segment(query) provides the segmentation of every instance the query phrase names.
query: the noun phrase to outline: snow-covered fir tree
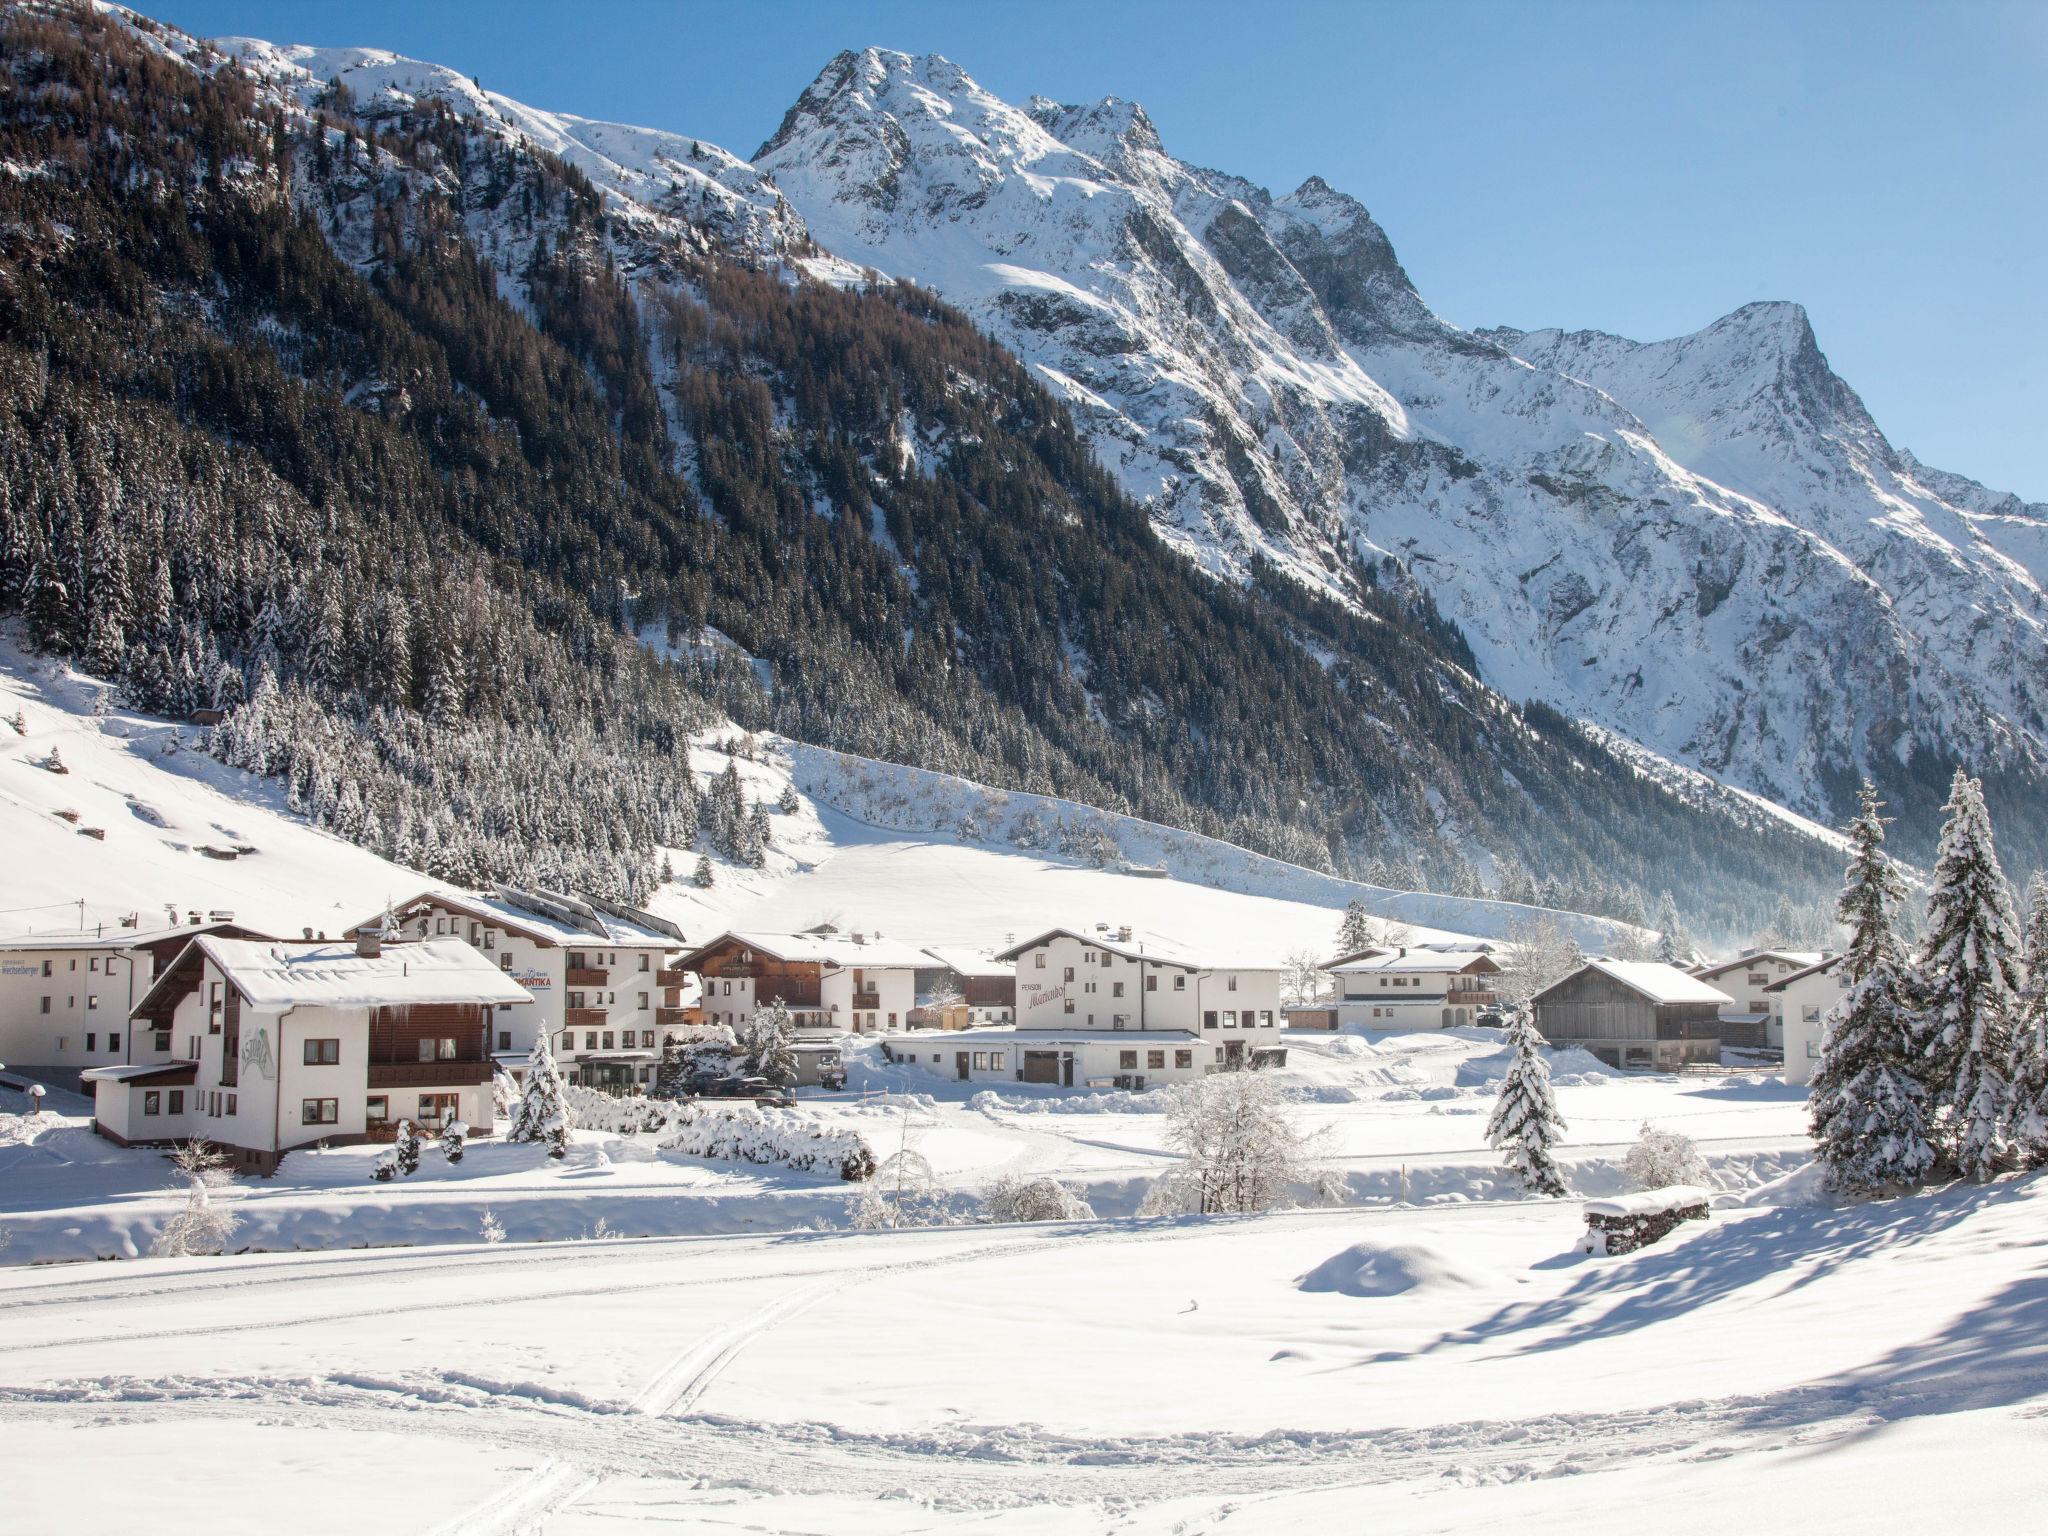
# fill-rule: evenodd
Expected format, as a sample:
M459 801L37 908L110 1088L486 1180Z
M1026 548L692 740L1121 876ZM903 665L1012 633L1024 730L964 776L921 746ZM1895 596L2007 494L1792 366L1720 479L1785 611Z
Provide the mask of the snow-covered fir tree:
M2027 893L2020 989L2015 1000L2010 1033L2010 1056L2007 1074L2012 1098L2008 1118L2015 1152L2029 1167L2048 1163L2048 879L2038 870L2030 880Z
M397 1171L408 1177L418 1169L422 1150L422 1137L418 1126L408 1119L399 1122L394 1143Z
M450 1119L443 1127L440 1138L440 1146L446 1161L452 1165L459 1164L464 1158L469 1126L459 1119Z
M1927 909L1927 932L1918 965L1926 987L1922 1076L1928 1090L1938 1151L1962 1178L1984 1179L1997 1170L2006 1154L2004 1127L2012 1105L2006 1075L2012 1012L2020 983L2017 924L2008 886L1998 860L1980 784L1956 770Z
M1503 1153L1504 1164L1519 1177L1528 1193L1549 1196L1564 1196L1569 1190L1552 1151L1567 1129L1558 1112L1547 1065L1542 1056L1543 1041L1526 1006L1515 1006L1504 1037L1513 1054L1487 1128L1488 1145Z
M540 1031L528 1058L522 1096L507 1139L512 1142L540 1142L546 1145L551 1159L565 1156L573 1119L563 1093L563 1085L545 1031Z
M777 1085L792 1085L796 1078L796 1061L790 1044L793 1026L788 1007L778 998L765 1006L756 1008L750 1020L745 1040L745 1066L748 1075L762 1077Z
M674 1034L668 1034L663 1037L659 1059L652 1088L652 1096L661 1099L677 1099L684 1095L686 1084L683 1046Z
M699 889L711 889L715 882L714 870L709 854L700 854L693 875L693 884Z
M1341 956L1354 955L1375 945L1375 932L1371 917L1361 900L1354 899L1346 906L1336 934L1336 953Z
M1654 922L1658 932L1655 959L1661 963L1683 968L1691 964L1693 943L1680 918L1673 895L1668 889L1660 893Z
M1926 1087L1919 1077L1921 1028L1916 1010L1918 985L1896 927L1896 915L1907 888L1884 849L1884 821L1875 789L1864 784L1859 815L1847 830L1852 852L1836 913L1851 937L1841 962L1847 990L1824 1023L1820 1060L1809 1091L1809 1115L1816 1156L1828 1189L1853 1198L1891 1193L1918 1186L1934 1164Z

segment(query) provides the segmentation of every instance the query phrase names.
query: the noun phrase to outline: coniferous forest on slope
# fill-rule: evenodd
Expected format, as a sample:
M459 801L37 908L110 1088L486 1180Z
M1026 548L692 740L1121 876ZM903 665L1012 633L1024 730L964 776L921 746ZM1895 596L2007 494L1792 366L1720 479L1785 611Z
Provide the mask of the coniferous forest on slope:
M283 778L308 814L378 851L455 879L538 878L635 898L656 878L656 851L718 832L679 748L718 717L859 753L1128 811L1341 873L1642 918L1665 887L1699 928L1749 930L1787 893L1802 904L1833 884L1835 856L1777 826L1684 805L1547 709L1510 709L1478 684L1455 630L1361 570L1355 614L1270 576L1247 592L1208 579L1161 543L1024 367L955 313L907 284L840 288L753 266L708 239L655 244L619 226L578 172L538 151L481 137L434 103L370 121L340 92L308 119L216 57L195 70L104 19L63 7L0 14L0 254L0 599L40 649L76 658L152 710L239 703L221 738L230 760ZM523 239L515 282L474 238L479 220ZM731 650L694 644L709 625L769 665L771 688ZM654 268L627 283L620 255Z

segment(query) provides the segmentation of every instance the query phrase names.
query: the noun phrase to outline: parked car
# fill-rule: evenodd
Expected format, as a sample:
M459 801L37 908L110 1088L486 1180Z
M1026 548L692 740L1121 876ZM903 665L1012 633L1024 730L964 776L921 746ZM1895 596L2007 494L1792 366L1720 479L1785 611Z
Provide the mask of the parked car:
M795 1096L790 1088L774 1084L760 1076L726 1076L702 1081L702 1086L693 1083L693 1090L702 1098L743 1098L778 1106L794 1105Z

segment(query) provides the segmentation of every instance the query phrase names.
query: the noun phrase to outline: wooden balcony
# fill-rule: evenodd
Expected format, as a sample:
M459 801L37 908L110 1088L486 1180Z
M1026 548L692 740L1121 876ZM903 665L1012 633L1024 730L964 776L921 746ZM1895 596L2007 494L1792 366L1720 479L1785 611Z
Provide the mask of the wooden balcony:
M564 1013L564 1028L589 1028L604 1027L607 1019L607 1010L602 1008L567 1008Z
M852 994L851 1007L857 1010L877 1010L880 1006L879 991L856 991Z
M679 967L659 970L654 976L654 984L663 988L678 988L685 984L686 979L690 973Z
M660 1006L655 1010L657 1026L681 1026L695 1022L689 1015L702 1013L700 1009L677 1006Z
M491 1082L492 1064L486 1060L437 1060L433 1061L393 1063L372 1062L367 1066L368 1086L373 1089L399 1087L442 1087L479 1085Z
M565 986L572 988L606 988L609 984L609 970L602 968L585 966L579 967L566 967Z

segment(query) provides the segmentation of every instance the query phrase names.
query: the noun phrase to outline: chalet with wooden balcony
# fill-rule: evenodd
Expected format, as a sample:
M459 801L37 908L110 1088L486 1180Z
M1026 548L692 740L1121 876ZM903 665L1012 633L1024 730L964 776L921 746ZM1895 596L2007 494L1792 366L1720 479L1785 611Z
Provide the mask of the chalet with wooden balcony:
M673 962L684 941L683 930L668 920L617 903L501 884L490 894L431 890L393 908L389 918L403 939L461 938L486 954L530 995L532 1003L499 1012L490 1050L502 1068L519 1078L537 1035L545 1031L564 1074L575 1082L614 1091L650 1084L659 1058L662 1029L686 1023L695 1001L693 979Z
M1494 1008L1501 999L1494 980L1502 969L1484 950L1415 947L1375 953L1335 964L1329 969L1337 984L1336 1011L1339 1025L1405 1030L1467 1026L1479 1022L1480 1012Z
M1721 1040L1726 1045L1755 1049L1785 1048L1786 1036L1783 992L1772 991L1775 984L1822 962L1822 952L1767 948L1748 950L1736 958L1693 968L1691 975L1730 996L1721 1016Z
M228 1150L243 1170L267 1174L294 1147L389 1138L399 1120L412 1120L431 1132L456 1119L487 1135L491 1122L491 1045L498 1011L527 1005L531 997L488 957L457 937L385 945L373 924L351 942L234 940L206 934L190 942L137 1004L132 1017L153 1040L166 1036L184 1046L181 1057L89 1071L99 1133L122 1144L161 1144L196 1137Z
M789 1009L799 1030L868 1033L904 1028L916 1001L916 977L932 960L917 948L876 935L825 928L805 933L729 932L683 957L681 966L701 979L703 1023L741 1029L751 1021L755 1009L779 1001Z

